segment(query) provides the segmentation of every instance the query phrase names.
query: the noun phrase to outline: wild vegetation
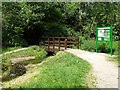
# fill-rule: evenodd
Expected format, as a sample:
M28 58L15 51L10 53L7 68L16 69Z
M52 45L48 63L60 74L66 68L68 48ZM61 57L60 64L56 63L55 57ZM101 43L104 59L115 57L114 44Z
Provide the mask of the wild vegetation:
M9 76L13 71L12 63L13 65L12 60L14 58L27 57L31 56L35 56L35 58L36 59L22 62L19 63L14 65L16 67L17 66L18 67L18 71L14 71L19 75L20 73L21 75L23 71L24 73L24 64L37 63L43 62L42 61L42 59L46 57L47 53L44 49L43 47L36 46L32 46L27 49L16 52L13 52L13 53L0 56L0 57L2 61L2 74L3 72L2 77L3 75L2 79L4 80L8 79L7 80L9 79ZM21 72L20 69L19 68L21 68ZM18 66L21 65L23 66Z
M80 45L80 49L81 49L93 52L97 51L96 50L96 41L94 40L84 40ZM99 42L98 45L98 52L105 53L109 54L110 52L110 42ZM118 45L119 41L113 41L112 44L112 51L114 55L118 55L118 49L120 49L119 44Z
M16 2L2 2L2 39L3 53L24 47L27 47L27 49L23 50L13 53L0 56L3 67L2 66L3 77L2 77L5 84L4 87L19 88L19 87L26 88L81 88L85 88L89 86L86 82L86 75L91 71L91 65L87 62L69 53L65 52L60 52L56 55L45 59L47 53L43 47L39 45L39 43L42 39L42 37L75 37L79 38L80 45L80 49L91 51L95 52L96 27L101 26L112 26L113 30L113 54L117 55L120 49L118 44L120 39L119 37L120 33L119 34L120 28L119 30L120 24L120 2L76 2L78 3L72 2ZM35 56L35 60L25 61L15 65L13 69L11 59L15 58L28 57L31 56ZM109 43L103 42L98 44L98 52L109 53ZM17 70L14 73L17 76L13 79L8 77L13 73L13 70ZM30 66L30 70L26 70L26 66ZM42 64L41 64L44 60L48 61ZM30 46L32 45L38 45L40 46ZM115 61L118 58L114 57ZM26 72L30 72L29 74Z
M80 39L85 38L85 40L91 39L91 38L95 39L95 31L97 26L112 26L113 30L113 40L119 40L119 35L120 35L119 31L120 23L120 15L119 10L120 6L120 2L80 2L76 3L72 2L39 2L24 2L20 3L16 2L12 2L8 3L4 2L2 4L2 19L3 17L2 24L2 33L3 31L2 38L3 45L4 47L13 46L27 46L33 44L38 44L41 37L48 36L54 36L79 37Z
M16 46L18 47L9 47L5 48L5 47L2 48L2 52L0 52L0 54L7 52L8 52L18 49L23 48L20 46Z
M62 51L51 57L48 57L44 63L40 65L35 65L34 69L31 72L32 77L29 77L31 76L25 78L27 80L25 81L20 79L24 79L24 75L19 78L17 78L8 82L5 82L5 86L3 87L19 88L19 87L24 88L84 88L88 87L86 80L87 75L91 69L91 65L86 61L81 59L80 58L73 55L67 52L64 52ZM28 75L27 73L26 75ZM19 80L19 84L18 82Z

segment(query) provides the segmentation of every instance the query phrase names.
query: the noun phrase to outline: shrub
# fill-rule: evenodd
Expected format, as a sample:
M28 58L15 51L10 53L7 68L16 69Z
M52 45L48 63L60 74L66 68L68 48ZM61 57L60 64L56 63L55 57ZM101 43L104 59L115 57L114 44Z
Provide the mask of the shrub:
M113 46L114 54L118 54L118 53L120 49L120 47L118 45L119 41L115 41L114 43L113 41Z
M107 53L111 52L110 51L110 48L108 42L98 42L98 52Z
M90 51L94 51L95 53L96 49L96 41L94 40L87 40L83 41L84 42L80 45L80 49ZM110 53L110 42L98 42L98 52L105 53ZM118 41L113 41L112 44L112 48L113 54L118 54L118 49L119 49L118 45Z
M95 47L96 44L95 41L91 40L87 40L83 41L83 42L80 47L80 49L91 51L95 51L96 49L95 50L96 45Z
M98 48L99 52L106 53L110 53L110 42L99 42L98 44ZM118 41L113 41L112 44L112 50L113 54L116 54L114 55L118 54Z

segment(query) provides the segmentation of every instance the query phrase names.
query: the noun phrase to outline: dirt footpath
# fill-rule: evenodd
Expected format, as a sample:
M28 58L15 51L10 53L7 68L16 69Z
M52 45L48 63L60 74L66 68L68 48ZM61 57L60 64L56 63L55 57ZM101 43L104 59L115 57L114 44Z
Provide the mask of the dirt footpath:
M71 53L89 62L89 64L90 62L93 68L93 75L95 75L97 83L96 87L99 88L118 88L118 65L115 63L107 60L109 56L110 55L99 53L91 52L75 49L70 49L66 50L66 51Z

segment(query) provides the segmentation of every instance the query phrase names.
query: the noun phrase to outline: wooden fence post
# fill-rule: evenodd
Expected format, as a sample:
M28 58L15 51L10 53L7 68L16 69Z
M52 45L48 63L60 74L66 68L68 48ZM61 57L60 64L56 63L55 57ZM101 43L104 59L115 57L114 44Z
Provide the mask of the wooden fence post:
M67 48L67 38L65 38L65 51Z
M60 50L60 37L58 38L59 46L59 52Z

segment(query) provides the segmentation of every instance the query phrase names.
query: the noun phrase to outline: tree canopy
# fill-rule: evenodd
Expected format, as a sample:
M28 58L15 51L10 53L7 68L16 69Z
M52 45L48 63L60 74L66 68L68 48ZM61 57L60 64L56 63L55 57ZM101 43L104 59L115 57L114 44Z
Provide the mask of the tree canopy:
M97 26L112 26L113 28L113 36L114 40L119 40L119 37L120 33L118 33L120 30L119 31L120 23L120 2L19 2L21 3L15 2L3 2L2 5L2 33L3 31L2 38L3 46L14 46L23 45L30 44L28 45L34 44L38 44L40 38L44 36L54 36L77 37L82 36L87 39L95 38L95 31Z

